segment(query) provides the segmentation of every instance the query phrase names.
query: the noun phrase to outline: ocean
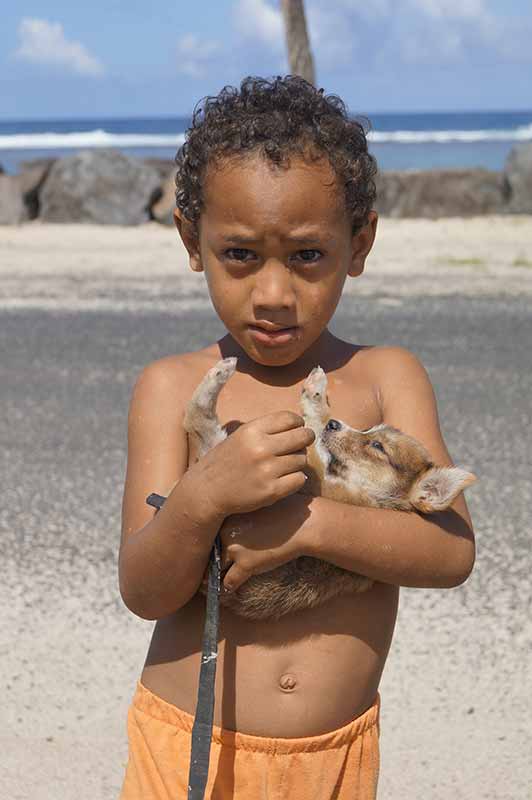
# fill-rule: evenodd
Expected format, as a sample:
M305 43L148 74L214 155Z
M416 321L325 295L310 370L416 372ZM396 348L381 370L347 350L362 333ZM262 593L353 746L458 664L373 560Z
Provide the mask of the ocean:
M383 113L367 114L371 127L369 138L371 149L382 170L482 167L495 170L501 169L512 146L519 142L532 141L532 111L492 112ZM135 156L173 159L190 121L188 117L167 118L135 118L20 121L0 121L0 164L6 173L17 173L20 162L43 157L60 157L85 148L113 147Z

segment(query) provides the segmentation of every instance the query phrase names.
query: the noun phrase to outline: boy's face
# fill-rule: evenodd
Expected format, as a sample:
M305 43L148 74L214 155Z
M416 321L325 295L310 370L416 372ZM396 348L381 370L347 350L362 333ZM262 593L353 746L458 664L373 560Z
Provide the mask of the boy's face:
M318 342L337 306L346 277L360 275L375 236L377 215L371 211L369 223L354 237L336 175L326 159L311 163L292 156L289 169L276 169L257 154L220 163L208 170L204 185L204 205L199 224L199 238L195 236L191 224L176 210L176 223L190 256L191 269L205 272L213 305L232 337L254 361L267 366L283 366L295 362Z

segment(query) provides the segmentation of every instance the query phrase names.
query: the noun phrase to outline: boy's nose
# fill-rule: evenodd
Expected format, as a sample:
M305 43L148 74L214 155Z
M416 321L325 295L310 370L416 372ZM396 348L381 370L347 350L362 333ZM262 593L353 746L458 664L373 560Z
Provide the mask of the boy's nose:
M295 298L293 290L290 271L280 262L269 262L264 265L257 274L256 282L253 293L253 301L255 306L259 308L274 309L285 309L292 308L295 303Z
M326 426L326 430L336 431L340 430L342 426L340 421L334 419L330 419L327 424Z

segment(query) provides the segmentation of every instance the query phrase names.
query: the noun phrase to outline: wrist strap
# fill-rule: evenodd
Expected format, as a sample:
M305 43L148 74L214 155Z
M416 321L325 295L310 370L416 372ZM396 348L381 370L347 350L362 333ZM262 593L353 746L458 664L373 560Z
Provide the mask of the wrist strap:
M192 732L191 751L188 786L188 800L203 800L208 777L214 708L216 670L218 649L219 613L219 602L221 575L221 540L217 533L209 560L208 583L202 652L196 709ZM167 498L152 492L146 499L147 504L159 510Z

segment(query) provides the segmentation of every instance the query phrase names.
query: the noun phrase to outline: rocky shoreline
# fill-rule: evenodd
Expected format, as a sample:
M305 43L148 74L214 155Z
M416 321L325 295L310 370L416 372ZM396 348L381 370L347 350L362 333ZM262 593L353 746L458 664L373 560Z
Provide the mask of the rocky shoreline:
M36 219L54 223L90 223L120 225L136 225L152 220L164 224L172 224L172 212L175 203L174 164L170 160L134 158L112 149L82 151L60 159L44 159L22 162L20 172L15 175L2 174L0 166L0 225L17 224ZM414 218L467 217L498 214L532 214L532 143L516 145L511 151L502 172L480 169L388 171L380 173L377 180L377 209L381 215L396 218Z

